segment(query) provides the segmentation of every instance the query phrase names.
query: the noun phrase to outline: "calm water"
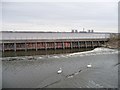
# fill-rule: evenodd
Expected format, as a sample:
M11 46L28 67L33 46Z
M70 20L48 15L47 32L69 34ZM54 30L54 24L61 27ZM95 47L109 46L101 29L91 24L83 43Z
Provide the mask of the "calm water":
M76 48L77 49L73 48L75 49L61 49L53 50L55 49L45 50L37 50L39 51L34 50L30 50L24 51L25 50L21 51L16 51L18 52L12 51L7 51L2 53L2 56L5 57L12 57L23 56L27 56L40 55L47 55L60 54L60 53L64 54L68 53L81 52L86 51L93 50L93 48L78 48L80 49Z
M25 56L13 57L4 57L2 62L3 68L3 88L117 88L118 86L118 52L119 51L110 49L104 48L97 48L91 51L82 52L66 54L48 55ZM62 74L57 74L57 69L58 71L60 67L62 68L63 72ZM90 68L85 67L90 63L91 63L92 67Z

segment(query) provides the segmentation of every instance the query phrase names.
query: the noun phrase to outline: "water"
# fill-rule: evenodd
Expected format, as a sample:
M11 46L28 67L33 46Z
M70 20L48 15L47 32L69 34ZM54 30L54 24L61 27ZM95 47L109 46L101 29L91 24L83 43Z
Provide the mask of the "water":
M72 53L49 55L42 55L30 56L10 57L6 57L2 58L3 72L2 71L3 77L3 88L50 88L117 88L118 86L118 51L116 50L104 48L96 48L96 49L89 51L82 52ZM63 73L61 74L57 74L57 72L61 66ZM92 66L91 68L87 68L87 65L90 64L90 62Z
M34 50L30 50L24 51L25 50L21 51L15 51L17 52L13 51L6 51L2 53L2 56L5 57L11 57L24 56L31 56L35 55L33 56L40 55L47 55L60 54L62 53L63 54L69 53L80 52L84 51L93 50L93 48L81 48L77 49L79 48L75 48L73 49L61 49L53 50L55 49L43 50L37 50L39 51Z

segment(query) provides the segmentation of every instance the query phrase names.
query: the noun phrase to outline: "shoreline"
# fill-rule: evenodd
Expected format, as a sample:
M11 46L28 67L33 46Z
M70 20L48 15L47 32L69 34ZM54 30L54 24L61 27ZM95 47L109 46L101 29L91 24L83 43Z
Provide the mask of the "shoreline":
M119 33L117 34L111 34L109 39L107 43L105 45L106 48L115 49L120 49L120 34Z
M68 57L66 58L73 56L77 56L75 55L83 57L84 56L89 56L94 55L92 56L97 55L108 54L112 54L110 53L115 51L111 49L109 51L109 48L101 47L98 48L94 48L96 49L81 52L65 53L61 54L50 54L46 56L47 55L41 55L29 56L25 56L11 57L4 57L3 56L2 61L22 61L26 59L29 61L33 60L37 61L35 60L41 59L41 60L49 58L59 58L57 59L64 57ZM107 49L107 53L106 51Z
M57 54L55 55L60 54L66 54L70 53L81 52L93 50L95 48L83 48L81 49L68 49L62 50L64 49L54 50L49 50L45 51L47 50L37 51L33 51L35 50L24 52L25 51L13 52L14 51L4 52L2 56L3 57L10 57L23 56L30 56L43 55L53 55Z
M115 40L110 39L105 45L104 47L112 49L120 49L120 39L113 39Z

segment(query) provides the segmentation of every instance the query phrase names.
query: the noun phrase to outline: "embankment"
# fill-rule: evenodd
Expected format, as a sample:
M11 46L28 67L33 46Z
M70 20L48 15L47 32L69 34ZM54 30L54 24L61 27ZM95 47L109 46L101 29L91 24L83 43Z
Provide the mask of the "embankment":
M111 35L111 37L107 43L106 42L106 46L107 48L120 49L120 34L113 34L115 35Z

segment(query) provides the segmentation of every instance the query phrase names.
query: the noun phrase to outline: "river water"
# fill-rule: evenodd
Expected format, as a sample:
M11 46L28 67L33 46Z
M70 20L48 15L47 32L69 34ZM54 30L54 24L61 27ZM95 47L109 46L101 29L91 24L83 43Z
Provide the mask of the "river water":
M49 55L41 55L29 56L9 57L3 57L2 60L2 72L3 78L2 82L3 84L3 88L117 88L118 86L118 51L113 49L103 48L95 48L94 50L82 52L72 53L59 54ZM60 69L58 68L62 68L63 72L61 74L57 74L57 71ZM87 68L87 65L90 64L93 66L91 68Z

